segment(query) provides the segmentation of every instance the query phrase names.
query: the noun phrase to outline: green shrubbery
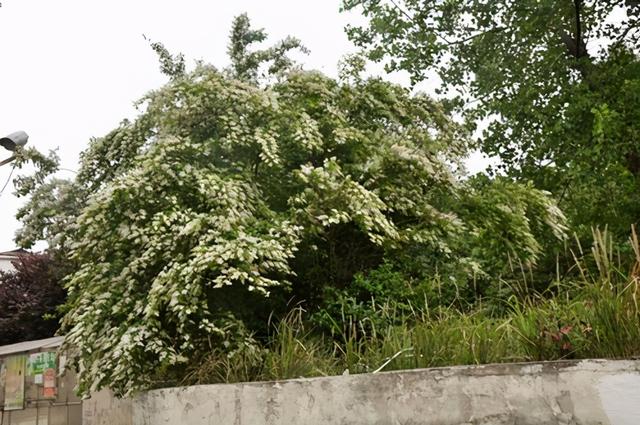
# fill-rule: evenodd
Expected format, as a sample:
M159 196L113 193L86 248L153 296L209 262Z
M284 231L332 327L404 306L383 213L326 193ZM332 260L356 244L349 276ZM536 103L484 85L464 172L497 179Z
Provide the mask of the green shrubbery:
M214 350L197 366L193 368L182 383L202 383L265 380L366 372L468 364L590 358L627 358L640 355L640 309L638 303L640 284L640 247L636 238L628 247L635 247L635 266L631 268L611 248L612 241L606 233L596 232L593 251L585 253L576 252L575 277L559 283L544 294L533 292L523 297L514 296L504 301L504 313L498 314L480 304L463 312L455 306L429 306L412 292L407 291L398 278L395 283L399 288L390 299L366 299L365 293L381 295L386 290L376 286L375 279L384 276L394 282L394 274L386 265L368 280L358 277L362 298L357 302L357 294L335 298L332 307L336 310L321 316L310 315L301 308L295 309L280 321L273 323L269 337L263 344L246 345L229 354L222 350ZM593 262L599 264L599 273L591 276L583 266Z

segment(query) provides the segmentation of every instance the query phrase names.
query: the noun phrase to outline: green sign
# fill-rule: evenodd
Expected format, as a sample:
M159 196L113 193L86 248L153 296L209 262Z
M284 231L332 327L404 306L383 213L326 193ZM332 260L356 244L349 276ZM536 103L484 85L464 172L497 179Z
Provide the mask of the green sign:
M44 373L48 369L56 369L56 352L43 352L30 355L28 360L27 373L30 376L40 375Z

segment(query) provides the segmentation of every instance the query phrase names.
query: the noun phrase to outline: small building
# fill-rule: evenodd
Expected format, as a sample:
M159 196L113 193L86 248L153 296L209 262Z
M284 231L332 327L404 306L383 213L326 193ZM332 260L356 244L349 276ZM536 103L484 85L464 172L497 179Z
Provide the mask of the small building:
M59 349L63 341L63 336L0 346L0 425L82 425L82 400L73 392L76 380L74 371L65 369L65 356L59 353Z
M17 249L10 251L0 252L0 271L4 271L7 272L15 270L13 265L13 261L19 260L20 256L31 254L29 252L23 249Z

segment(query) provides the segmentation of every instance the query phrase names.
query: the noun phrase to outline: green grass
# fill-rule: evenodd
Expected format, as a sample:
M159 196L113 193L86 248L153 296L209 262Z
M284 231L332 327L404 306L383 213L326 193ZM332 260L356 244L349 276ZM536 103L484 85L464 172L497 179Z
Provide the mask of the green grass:
M638 291L640 283L640 250L635 232L632 240L637 263L630 271L623 271L607 233L595 231L592 252L575 252L577 280L557 282L548 293L513 296L504 301L506 313L496 316L480 305L469 311L461 311L455 308L415 306L408 315L405 309L401 315L392 300L374 304L376 320L355 320L345 315L332 318L332 333L322 333L309 327L305 311L299 308L272 326L273 331L265 344L246 344L231 352L213 351L198 365L194 365L182 384L252 381L360 373L454 365L589 358L627 358L640 356L640 311L638 307Z

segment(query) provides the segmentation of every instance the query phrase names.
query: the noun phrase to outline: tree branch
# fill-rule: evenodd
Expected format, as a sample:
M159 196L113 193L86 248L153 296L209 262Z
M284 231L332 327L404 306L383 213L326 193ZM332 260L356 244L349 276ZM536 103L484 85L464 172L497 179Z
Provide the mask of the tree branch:
M447 43L450 45L453 45L465 43L474 39L481 36L485 35L489 33L494 33L501 32L507 29L509 27L495 27L484 31L470 35L464 39L458 40L451 42Z
M581 11L581 0L574 0L575 13L576 25L576 48L575 55L578 59L586 54L586 43L582 39L582 32L581 15L580 17Z
M429 30L429 28L426 28L421 21L417 20L406 11L399 6L396 2L395 0L390 0L390 1L394 7L410 21L415 23L426 30ZM450 45L451 43L444 36L440 35L437 31L433 31L435 35L443 41L446 43L444 44Z
M426 27L423 22L410 15L407 11L400 7L398 3L394 0L389 0L394 7L396 9L409 20L415 23L424 29L429 32L433 32L435 36L441 39L447 46L451 46L465 43L474 39L481 36L491 33L504 31L508 27L495 27L469 36L461 40L451 41L446 38L435 29Z

